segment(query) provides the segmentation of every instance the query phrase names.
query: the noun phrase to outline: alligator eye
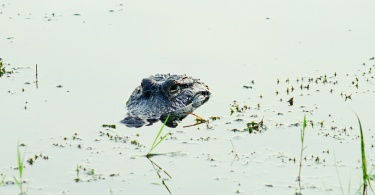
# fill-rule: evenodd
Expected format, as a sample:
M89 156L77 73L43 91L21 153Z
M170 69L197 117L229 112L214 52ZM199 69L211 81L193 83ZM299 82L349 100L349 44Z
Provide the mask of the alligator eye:
M170 90L169 88L170 93L174 93L178 92L179 88L180 87L176 84L173 84L170 88Z

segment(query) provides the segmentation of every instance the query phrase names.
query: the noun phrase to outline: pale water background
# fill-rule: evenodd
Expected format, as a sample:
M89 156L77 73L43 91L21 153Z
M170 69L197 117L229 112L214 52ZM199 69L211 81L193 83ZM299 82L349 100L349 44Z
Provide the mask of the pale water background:
M33 167L27 164L23 174L29 194L112 194L165 194L169 194L149 160L134 156L146 154L161 124L136 129L127 128L119 122L126 114L125 103L131 93L144 77L158 73L186 74L202 80L211 87L214 96L195 113L203 117L220 116L221 120L211 122L208 130L204 125L188 128L181 127L194 123L194 117L189 117L172 131L172 135L157 148L156 152L181 152L177 155L157 156L151 159L171 175L171 179L161 171L161 176L173 194L294 194L299 185L296 181L299 166L292 159L299 160L300 144L300 127L289 125L302 122L304 114L316 124L307 129L304 167L302 171L302 194L341 194L337 166L345 191L351 186L351 195L359 188L361 176L358 125L353 110L360 116L365 131L368 163L374 165L374 131L375 89L373 75L375 61L368 60L375 55L374 1L133 1L2 1L0 3L0 55L9 70L16 68L15 73L0 79L0 127L1 131L0 144L0 180L5 174L5 181L11 182L17 174L16 148L18 142L26 144L25 159L38 155L49 156L48 161L38 158ZM295 79L305 77L304 86L308 77L315 78L326 75L333 82L338 81L338 85L311 84L310 90L302 89ZM247 122L260 121L263 116L268 129L261 133L234 132L233 129L244 130ZM230 105L235 99L240 106L249 105L251 110L230 116ZM16 185L8 184L0 187L0 194L17 194L19 190ZM93 176L80 171L81 182L75 183L77 165L96 172ZM106 136L100 136L100 131L127 138L126 143L112 141ZM116 130L106 130L101 124L116 124ZM38 90L35 84L35 64L38 64ZM352 100L345 101L341 94L352 94ZM292 96L296 103L290 107L286 101ZM339 129L348 128L348 135L340 134ZM143 147L132 145L130 140L137 140ZM292 86L296 89L288 95L284 92ZM359 85L358 90L352 83L357 77ZM240 158L234 160L233 148ZM324 120L323 128L317 124ZM247 90L244 85L253 87ZM336 125L337 131L331 130Z

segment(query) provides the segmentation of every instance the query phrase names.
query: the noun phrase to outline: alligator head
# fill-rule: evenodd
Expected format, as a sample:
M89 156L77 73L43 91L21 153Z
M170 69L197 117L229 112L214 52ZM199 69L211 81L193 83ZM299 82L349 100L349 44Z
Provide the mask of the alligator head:
M150 125L159 120L164 121L169 113L170 116L166 124L168 127L176 127L178 122L194 111L197 108L207 102L211 94L209 87L200 81L201 80L184 75L157 74L143 79L140 86L139 86L134 90L126 104L128 111L127 115L121 122L130 127L141 127L144 125Z

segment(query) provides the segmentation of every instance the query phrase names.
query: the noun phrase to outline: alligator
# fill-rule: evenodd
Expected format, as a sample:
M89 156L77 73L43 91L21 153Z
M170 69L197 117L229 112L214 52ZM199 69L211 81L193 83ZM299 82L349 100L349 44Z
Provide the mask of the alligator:
M129 127L134 127L138 128L145 125L148 126L160 120L160 121L164 122L168 115L169 115L168 121L166 122L166 126L171 127L176 127L180 121L190 114L196 109L208 101L211 95L209 87L199 80L185 75L157 74L143 79L140 86L135 89L126 103L127 111L128 109L127 116L120 122Z

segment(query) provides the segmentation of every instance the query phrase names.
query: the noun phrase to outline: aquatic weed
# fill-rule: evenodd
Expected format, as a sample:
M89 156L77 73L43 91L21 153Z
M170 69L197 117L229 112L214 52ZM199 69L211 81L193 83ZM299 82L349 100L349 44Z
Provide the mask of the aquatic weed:
M73 180L78 183L79 182L88 182L100 180L104 180L106 178L102 177L102 174L97 173L97 172L94 168L86 167L87 166L77 164L75 171L76 172L76 176ZM116 174L111 174L110 177L114 176Z
M0 77L2 77L5 73L6 71L4 66L3 68L3 63L1 59L0 60Z
M8 72L6 71L4 66L3 65L2 59L0 57L0 77L1 77L5 74Z
M4 182L6 175L3 175L3 177L0 182L0 186L2 186Z
M114 124L103 124L102 127L105 128L109 128L116 129L116 125Z
M337 166L337 162L335 154L333 153L334 160L334 164L336 172L337 175L339 180L340 188L342 195L345 195L343 187L341 180L341 179ZM351 181L349 178L348 193L349 195L350 193Z
M13 177L15 181L15 182L20 189L21 193L19 194L26 194L28 193L24 191L23 186L23 178L22 180L23 175L24 159L26 151L27 150L25 150L23 155L21 157L20 146L18 143L17 148L17 159L18 165L19 179L17 179L14 175Z
M0 57L0 78L5 75L7 74L11 74L14 72L12 71L8 71L6 70L2 60Z
M362 175L363 181L361 187L363 186L362 194L364 195L367 194L367 188L369 185L372 191L372 189L370 181L370 176L368 172L367 171L367 163L366 158L365 147L363 131L362 127L361 122L357 114L356 115L359 125L360 132L361 148L361 155L362 165L362 169L363 177ZM358 193L360 189L358 189L357 193Z
M191 127L194 126L202 124L206 124L207 129L213 128L209 126L209 120L207 120L193 113L187 113L196 117L195 122L195 124L183 126L183 128ZM212 121L219 119L221 118L218 117L213 117L208 118L213 120Z
M247 126L247 130L249 133L250 134L256 131L257 132L261 132L262 130L266 130L267 128L264 124L264 116L260 122L256 122L252 121L252 122L246 124Z
M152 150L156 148L167 136L170 132L170 131L164 135L160 137L160 139L161 140L157 141L163 130L170 116L170 114L168 114L163 124L155 138L153 143L149 151L146 155L147 158L152 157L152 153L151 155Z
M301 182L300 184L301 178L302 162L303 152L305 148L304 145L305 134L305 130L307 126L306 117L306 115L304 116L303 125L301 129L301 142L300 159L300 163L299 167L300 166L299 170L298 179L300 189L301 191Z
M36 63L36 75L35 73L36 78L35 83L36 83L36 87L38 90L38 66Z
M75 172L76 170L77 175L75 179L74 180L75 182L79 182L81 179L79 177L79 165L77 164L76 168Z

